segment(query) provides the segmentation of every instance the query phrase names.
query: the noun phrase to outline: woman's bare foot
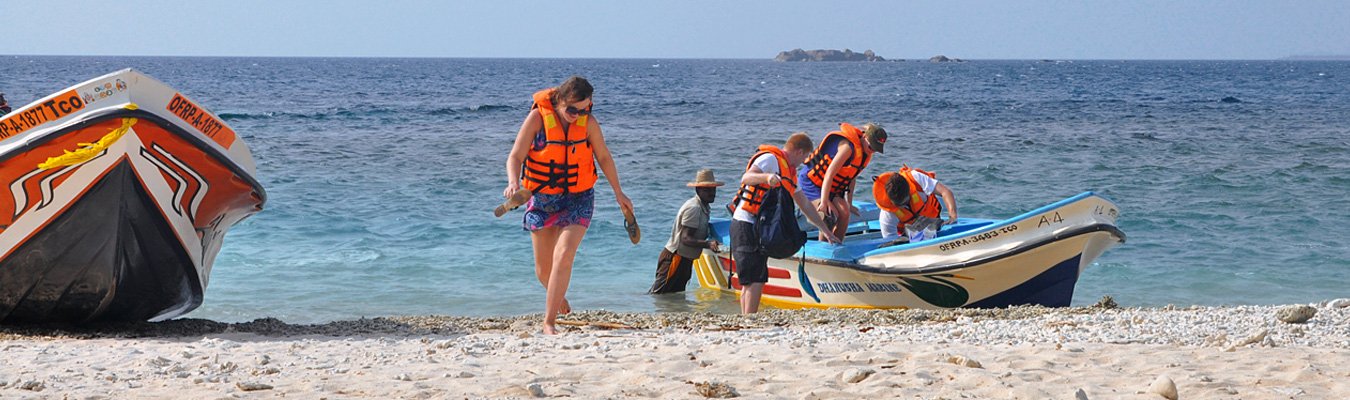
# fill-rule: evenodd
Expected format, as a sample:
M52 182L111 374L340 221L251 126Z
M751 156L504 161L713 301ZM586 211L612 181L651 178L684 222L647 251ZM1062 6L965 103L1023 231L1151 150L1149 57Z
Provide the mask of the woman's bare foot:
M565 299L564 299L561 306L559 310L559 314L570 314L571 312L570 303Z
M543 325L543 334L548 335L557 335L558 333L555 326L552 324L547 324L547 323Z

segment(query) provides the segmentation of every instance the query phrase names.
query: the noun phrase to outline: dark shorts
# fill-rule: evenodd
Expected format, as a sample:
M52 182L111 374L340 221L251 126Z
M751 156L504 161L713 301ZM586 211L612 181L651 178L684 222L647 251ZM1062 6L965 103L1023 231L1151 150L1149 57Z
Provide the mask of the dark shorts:
M658 258L657 267L654 284L649 290L649 294L684 292L691 275L694 258L686 258L663 248Z
M730 237L733 259L736 265L736 271L739 281L743 285L754 283L764 283L768 281L767 256L759 251L759 240L753 224L737 220L733 220L730 227Z

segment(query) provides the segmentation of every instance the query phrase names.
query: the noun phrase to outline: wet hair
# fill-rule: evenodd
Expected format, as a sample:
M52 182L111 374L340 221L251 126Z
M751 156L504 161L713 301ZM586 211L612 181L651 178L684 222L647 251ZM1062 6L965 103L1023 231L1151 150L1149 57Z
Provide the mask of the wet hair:
M801 150L809 153L813 150L814 146L812 141L806 133L802 132L793 133L788 139L784 147L785 150Z
M897 175L893 177L886 182L885 191L886 195L889 197L892 203L897 205L908 204L909 190L909 186L907 180L897 172Z
M593 91L593 87L586 79L579 76L572 76L566 80L559 86L558 86L551 99L554 104L571 103L579 102L592 97Z

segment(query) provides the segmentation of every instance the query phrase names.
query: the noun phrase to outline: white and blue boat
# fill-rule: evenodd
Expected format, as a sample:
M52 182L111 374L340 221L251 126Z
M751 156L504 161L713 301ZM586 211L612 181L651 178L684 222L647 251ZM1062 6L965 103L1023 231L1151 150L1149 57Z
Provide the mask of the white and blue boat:
M1109 249L1125 242L1125 234L1115 225L1119 212L1115 203L1091 192L1085 192L1005 220L961 218L954 224L943 226L934 239L911 243L896 243L882 237L877 216L880 211L874 203L854 201L864 217L852 224L843 244L837 245L816 241L814 232L809 232L806 247L791 258L769 260L769 279L763 291L762 303L782 308L992 308L1022 305L1069 306L1079 276L1085 268ZM694 267L703 288L737 294L741 288L729 252L715 253L706 249ZM713 232L724 244L729 241L729 220L717 219L712 222Z

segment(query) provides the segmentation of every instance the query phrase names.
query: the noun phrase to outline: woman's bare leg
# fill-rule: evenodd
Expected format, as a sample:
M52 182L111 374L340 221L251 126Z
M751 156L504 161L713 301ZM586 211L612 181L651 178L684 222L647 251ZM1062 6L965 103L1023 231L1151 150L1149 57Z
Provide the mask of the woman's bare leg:
M557 333L554 325L558 314L562 311L566 303L565 296L569 285L573 263L577 250L587 230L586 226L576 225L570 225L561 229L561 233L556 239L552 253L551 267L545 285L547 289L545 313L544 318L544 333L552 335Z

